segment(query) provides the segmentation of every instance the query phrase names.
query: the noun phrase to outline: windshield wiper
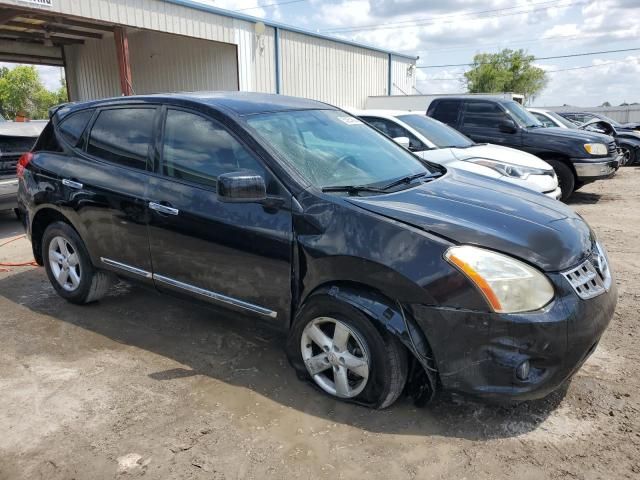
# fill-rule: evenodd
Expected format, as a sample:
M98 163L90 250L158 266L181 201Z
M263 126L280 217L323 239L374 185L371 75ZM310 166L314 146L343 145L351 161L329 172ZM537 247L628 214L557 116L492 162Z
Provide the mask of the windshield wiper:
M343 186L328 186L322 188L322 192L328 193L331 192L346 192L352 195L356 195L361 192L384 193L386 192L382 189L377 188L364 185L345 185Z
M416 174L406 176L392 182L380 188L383 191L385 191L399 185L412 183L412 181L427 175L427 172L421 172ZM431 177L435 176L432 173L430 176Z

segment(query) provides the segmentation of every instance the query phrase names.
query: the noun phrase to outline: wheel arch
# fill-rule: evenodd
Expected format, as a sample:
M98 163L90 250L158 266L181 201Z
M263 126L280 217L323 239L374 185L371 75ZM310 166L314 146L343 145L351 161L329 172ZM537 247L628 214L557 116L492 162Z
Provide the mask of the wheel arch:
M435 360L428 340L407 309L399 302L391 299L368 285L351 282L334 281L325 283L317 287L306 296L298 309L299 312L309 301L316 297L324 295L345 303L358 310L371 320L375 327L396 337L409 351L413 360L410 370L407 385L409 393L417 404L424 404L431 400L436 392L439 381Z
M564 163L572 172L575 178L577 179L577 175L573 164L571 161L569 156L555 152L550 152L546 151L544 152L534 153L537 157L545 161L551 160L554 161L558 161Z
M34 257L37 263L41 266L43 265L42 246L42 241L46 228L51 224L59 221L67 224L71 227L82 237L78 229L70 219L60 211L58 209L48 206L44 206L38 210L32 218L30 227L32 248Z

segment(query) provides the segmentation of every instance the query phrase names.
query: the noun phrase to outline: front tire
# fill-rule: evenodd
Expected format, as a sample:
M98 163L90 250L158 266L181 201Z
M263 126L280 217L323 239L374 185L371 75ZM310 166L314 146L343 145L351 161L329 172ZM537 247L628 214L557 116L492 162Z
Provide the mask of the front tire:
M42 256L47 275L52 285L58 294L71 303L80 304L90 303L101 299L107 292L112 282L112 277L109 273L97 270L93 266L85 246L78 234L71 226L63 222L55 222L48 226L44 232L42 244Z
M620 145L620 149L622 154L624 158L623 162L624 166L629 166L634 165L637 161L637 154L633 147L628 145Z
M390 406L401 394L406 383L408 370L408 353L402 344L390 333L378 330L364 314L352 306L325 295L312 298L300 311L290 334L287 348L289 359L301 379L310 380L324 392L335 398L381 409Z
M544 160L551 165L556 173L562 193L560 200L564 202L568 200L575 190L576 178L571 168L561 161L553 160Z

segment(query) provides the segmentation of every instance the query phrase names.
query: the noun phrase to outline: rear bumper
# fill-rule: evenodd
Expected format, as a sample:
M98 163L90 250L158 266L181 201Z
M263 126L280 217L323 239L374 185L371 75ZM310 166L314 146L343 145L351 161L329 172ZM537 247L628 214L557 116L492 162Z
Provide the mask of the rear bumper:
M620 165L620 163L617 156L615 157L609 157L605 159L595 161L592 159L587 159L583 158L579 159L572 159L572 162L579 180L583 182L588 182L611 177L616 172Z
M414 318L424 332L432 348L443 389L492 400L528 400L544 397L559 387L575 373L595 349L613 314L617 299L615 282L608 292L589 300L580 299L561 275L550 275L557 291L555 300L541 311L518 314L503 314L476 312L413 305ZM525 380L518 378L517 367L528 361L531 368Z
M14 177L0 177L0 210L4 210L16 208L17 206L18 179Z

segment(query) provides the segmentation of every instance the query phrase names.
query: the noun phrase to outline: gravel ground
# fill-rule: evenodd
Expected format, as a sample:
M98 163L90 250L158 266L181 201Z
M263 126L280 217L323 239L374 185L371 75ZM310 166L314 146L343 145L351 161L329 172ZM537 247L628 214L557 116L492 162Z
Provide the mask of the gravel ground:
M598 349L567 387L544 400L510 407L488 406L449 396L422 410L404 399L386 411L374 411L333 401L297 380L281 348L281 339L251 320L207 310L121 282L100 304L80 307L66 303L55 294L41 268L23 267L0 273L0 479L98 479L119 478L182 479L290 478L481 479L516 478L521 480L550 478L607 479L640 478L640 296L633 281L640 276L640 192L640 168L628 167L613 179L586 186L571 203L592 225L609 250L619 286L619 302L616 314ZM0 248L0 261L31 261L30 244L22 239ZM0 215L0 244L22 233L19 224L9 215Z

